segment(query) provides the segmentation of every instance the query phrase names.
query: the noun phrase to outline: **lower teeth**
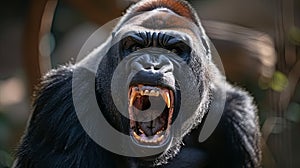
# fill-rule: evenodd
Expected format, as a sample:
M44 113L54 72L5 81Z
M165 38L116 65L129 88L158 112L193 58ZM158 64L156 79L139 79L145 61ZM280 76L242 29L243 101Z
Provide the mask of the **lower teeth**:
M160 135L158 134L162 133L163 130L162 130L158 132L152 137L151 138L151 139L144 134L143 133L140 135L139 135L134 131L133 130L133 135L135 139L141 142L148 143L157 143L162 141L164 137L164 135Z

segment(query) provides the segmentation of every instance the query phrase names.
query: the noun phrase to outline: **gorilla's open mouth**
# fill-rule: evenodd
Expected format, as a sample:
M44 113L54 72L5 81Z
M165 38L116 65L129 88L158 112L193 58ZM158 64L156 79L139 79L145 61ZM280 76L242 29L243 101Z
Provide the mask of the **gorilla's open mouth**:
M161 146L166 143L169 139L170 134L170 130L174 108L174 94L172 90L166 88L150 86L147 86L140 84L129 87L128 95L130 124L130 134L136 143L140 145L155 146Z

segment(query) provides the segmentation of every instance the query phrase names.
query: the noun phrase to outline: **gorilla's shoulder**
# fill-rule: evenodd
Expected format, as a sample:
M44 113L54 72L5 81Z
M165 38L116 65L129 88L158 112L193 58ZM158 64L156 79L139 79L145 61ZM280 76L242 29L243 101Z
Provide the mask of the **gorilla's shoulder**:
M232 116L241 117L239 121L244 120L250 119L256 119L254 121L256 120L257 116L256 114L257 112L257 108L255 104L252 96L250 96L249 92L248 92L241 88L236 86L229 85L225 88L227 88L226 93L226 97L225 110L224 108L225 115Z
M76 121L76 116L73 112L72 101L71 95L72 97L72 83L73 65L66 65L50 71L43 77L40 85L37 89L34 96L34 107L29 125L28 130L33 130L33 132L38 134L42 134L46 136L51 136L51 138L65 136L62 134L63 130L51 129L54 128L63 128L64 124L67 124L66 121L62 121L61 119L68 117L72 122Z
M58 68L50 71L41 79L41 83L36 88L33 99L34 99L33 106L34 106L34 110L31 117L31 120L35 120L35 118L38 114L39 113L51 113L51 111L56 111L55 108L59 107L59 104L65 102L67 106L71 105L71 101L67 99L70 97L71 92L73 68L73 65L64 65L66 66L61 66ZM51 115L56 115L56 113L55 113Z
M43 76L41 83L41 84L40 88L37 89L41 90L39 89L44 89L51 86L48 85L52 84L52 86L56 86L55 85L60 83L63 84L63 81L71 80L73 72L75 66L71 64L66 64L68 65L61 66L56 69L53 69Z
M37 88L38 90L35 95L34 106L30 121L25 134L22 138L23 143L20 145L16 154L18 158L13 165L16 167L60 167L63 165L67 165L71 167L86 167L90 164L91 167L101 167L97 162L98 160L93 157L102 155L102 151L98 145L94 143L84 131L79 122L73 106L72 93L72 85L73 73L77 68L73 65L66 65L50 71L42 79L41 85ZM89 159L89 163L85 162Z
M227 146L232 146L229 152L234 154L235 159L235 164L238 164L243 159L246 163L247 167L258 167L261 160L260 141L260 135L258 118L257 113L257 108L252 97L250 96L248 92L240 88L235 86L229 85L227 88L226 97L226 101L222 118L219 126L218 126L221 130L227 134L225 142L226 142Z

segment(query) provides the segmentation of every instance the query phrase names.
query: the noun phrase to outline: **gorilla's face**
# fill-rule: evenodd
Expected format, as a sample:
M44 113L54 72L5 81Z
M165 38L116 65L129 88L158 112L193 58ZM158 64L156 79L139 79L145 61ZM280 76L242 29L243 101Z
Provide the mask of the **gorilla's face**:
M180 107L180 87L186 87L179 85L174 73L183 68L182 64L188 65L190 61L192 52L191 45L192 38L190 35L194 36L196 26L185 18L181 17L166 9L159 9L135 16L128 20L116 34L115 39L121 39L119 43L118 48L120 55L124 57L123 62L127 63L124 65L125 75L127 79L126 83L128 96L128 114L130 122L129 127L129 132L133 142L139 145L157 147L162 146L170 142L172 123L176 117Z
M102 64L102 76L107 74L107 69L113 69L113 75L111 85L111 94L119 112L122 119L117 123L122 123L120 127L123 131L131 137L132 143L143 148L153 148L168 147L175 135L180 138L177 142L192 128L196 119L202 118L203 114L198 113L200 104L204 104L208 103L208 92L209 90L206 69L199 64L205 62L205 50L199 36L200 32L199 28L191 21L186 18L180 16L167 9L157 9L155 10L136 15L126 20L116 30L113 34L112 43L113 47L108 51L115 54L108 54L107 59L112 60L118 60L118 67L106 67L113 64L107 63L116 61L109 61ZM174 124L178 117L185 122ZM102 101L107 99L107 94L99 93L103 96ZM108 83L104 79L98 84ZM186 99L183 104L181 99ZM116 122L110 122L114 126ZM114 108L108 107L109 111ZM108 87L99 87L104 89ZM208 87L204 90L202 87ZM116 115L110 118L116 118ZM184 88L185 92L181 92ZM124 123L124 115L126 119Z

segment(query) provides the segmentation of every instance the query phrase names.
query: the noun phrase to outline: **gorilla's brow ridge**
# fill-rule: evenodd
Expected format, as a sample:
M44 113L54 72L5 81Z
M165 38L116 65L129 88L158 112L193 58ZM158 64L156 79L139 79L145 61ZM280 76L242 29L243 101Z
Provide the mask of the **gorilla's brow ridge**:
M192 45L190 42L190 38L187 34L183 34L178 32L170 31L159 32L155 31L146 30L144 31L130 31L130 33L127 33L122 36L121 39L124 39L128 37L132 37L136 42L147 45L151 45L153 40L157 40L158 41L160 45L164 46L165 45L170 45L181 42L186 44L186 45L190 46Z

